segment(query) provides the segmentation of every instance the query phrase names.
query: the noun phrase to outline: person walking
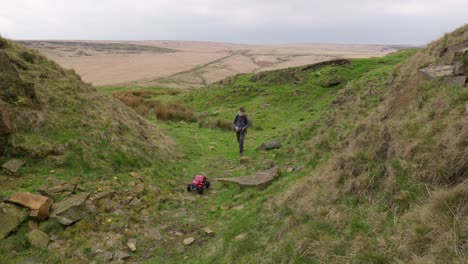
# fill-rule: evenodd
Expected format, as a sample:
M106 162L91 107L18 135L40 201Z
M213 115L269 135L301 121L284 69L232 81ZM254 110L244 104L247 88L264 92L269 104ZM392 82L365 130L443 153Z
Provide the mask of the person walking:
M238 114L234 117L233 125L235 129L237 140L239 144L239 153L242 157L243 154L244 148L244 141L247 130L250 125L250 123L247 116L245 112L245 108L240 106Z

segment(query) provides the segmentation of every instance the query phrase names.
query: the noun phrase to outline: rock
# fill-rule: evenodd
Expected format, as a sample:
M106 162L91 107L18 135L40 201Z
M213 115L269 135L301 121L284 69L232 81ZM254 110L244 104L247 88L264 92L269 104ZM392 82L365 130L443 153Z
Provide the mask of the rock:
M195 240L193 237L188 237L190 238L187 238L183 240L183 244L187 246L188 245L192 244Z
M140 183L136 185L131 191L133 193L139 198L145 194L145 185L144 183Z
M128 248L133 252L135 252L137 250L136 245L136 240L134 239L129 239L129 241L127 243Z
M18 192L20 193L15 193L6 199L7 202L18 204L28 208L32 210L36 210L33 215L39 220L45 220L49 215L50 209L52 205L53 200L45 196L39 195L34 194L26 192Z
M129 176L138 178L139 177L141 176L137 173L132 171L132 172L129 173Z
M196 222L196 219L192 218L187 218L186 221L192 223Z
M440 77L451 76L453 75L454 67L453 65L443 65L441 66L430 66L419 70L419 72L423 73L425 75L430 78L436 78Z
M28 214L28 209L20 207L13 204L0 203L0 239L4 238L27 218Z
M37 229L27 234L28 241L31 246L37 248L46 249L49 243L49 236L45 233Z
M268 170L259 172L257 174L249 176L236 177L232 178L219 178L218 181L236 183L244 187L255 187L264 188L270 183L277 178L280 174L280 170L278 166L276 166Z
M242 205L237 205L239 206L235 206L230 209L234 210L238 210L237 211L244 209L244 206Z
M130 259L130 255L128 253L121 251L117 251L114 255L113 260L121 260L125 261L129 259Z
M263 109L267 109L271 107L271 105L267 103L263 105L263 107L262 105Z
M105 251L103 252L99 252L96 256L95 258L101 263L106 263L110 262L113 258L113 257L112 253Z
M240 159L240 164L244 164L249 163L253 160L251 158L246 156L242 156Z
M454 76L450 77L445 77L443 81L445 84L450 85L462 86L463 87L467 84L468 78L467 76Z
M29 222L28 220L28 232L31 232L38 229L38 223L35 221L30 220Z
M64 225L70 225L75 222L81 220L86 214L86 206L85 202L89 195L90 194L84 193L85 194L76 195L69 198L61 202L53 204L52 211L50 217L57 219L60 224Z
M247 234L243 233L238 235L234 238L234 240L239 241L245 239L247 236Z
M222 204L220 208L223 210L226 210L230 208L228 206L223 204L223 206Z
M145 234L146 236L155 240L161 240L162 238L161 234L157 229L153 228L147 228Z
M281 142L277 139L275 139L265 142L259 147L255 150L270 150L275 149L283 147L282 146Z
M216 212L217 210L216 206L211 206L213 207L210 207L209 211L212 212Z
M22 160L16 159L12 159L2 165L2 167L12 173L16 173L19 168L25 164Z
M468 48L464 48L455 52L454 57L454 69L453 74L456 75L468 75Z
M215 150L215 147L214 146L210 146L209 149L213 151Z
M323 87L329 88L340 84L343 82L343 79L339 77L336 77L332 78L326 81L323 85Z
M141 205L141 200L135 197L136 198L133 198L129 204L131 206L136 207L140 205Z
M210 235L214 233L214 232L211 228L207 227L205 227L204 229L203 227L203 232L204 230L205 234Z
M174 234L179 237L183 236L184 234L180 232L175 232Z

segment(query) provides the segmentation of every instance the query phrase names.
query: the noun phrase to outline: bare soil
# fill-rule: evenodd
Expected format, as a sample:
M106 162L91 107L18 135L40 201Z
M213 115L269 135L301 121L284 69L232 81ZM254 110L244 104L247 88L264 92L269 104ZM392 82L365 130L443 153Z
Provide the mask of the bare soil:
M246 73L277 69L303 65L339 58L349 58L382 56L399 48L397 47L378 45L306 44L274 45L250 45L223 43L183 41L21 41L25 45L37 49L64 67L73 69L82 76L84 80L98 86L103 85L117 85L134 84L146 86L157 85L186 89L196 88L241 73Z

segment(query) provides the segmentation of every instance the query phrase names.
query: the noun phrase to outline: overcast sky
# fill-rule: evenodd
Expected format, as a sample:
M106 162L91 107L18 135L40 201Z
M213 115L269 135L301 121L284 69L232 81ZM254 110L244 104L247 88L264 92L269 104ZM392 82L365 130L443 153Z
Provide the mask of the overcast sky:
M448 32L468 23L468 0L283 0L235 0L229 1L215 0L20 0L0 0L0 34L5 37L16 39L69 39L92 40L189 40L246 43L298 43L311 42L405 44L424 44Z

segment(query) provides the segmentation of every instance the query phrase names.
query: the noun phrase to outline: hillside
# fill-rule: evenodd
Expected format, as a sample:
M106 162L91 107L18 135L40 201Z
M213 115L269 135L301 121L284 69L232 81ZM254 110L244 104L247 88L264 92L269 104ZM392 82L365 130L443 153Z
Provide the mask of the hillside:
M29 244L27 225L23 225L0 242L0 253L8 264L29 261L61 263L63 259L75 263L117 263L128 262L151 263L464 263L467 257L468 231L468 107L467 70L468 26L464 26L421 49L407 49L376 58L340 59L299 67L237 75L198 89L187 91L158 86L107 86L94 88L81 82L75 74L64 71L45 59L65 81L61 85L76 87L76 98L98 98L98 105L81 108L70 98L66 105L75 106L73 111L109 121L122 116L115 114L108 116L109 105L118 105L122 115L129 115L159 136L154 138L154 146L147 149L131 129L115 130L126 133L116 141L92 151L89 158L79 147L67 148L71 163L51 165L45 159L20 152L17 144L9 144L4 153L25 158L28 162L16 179L2 181L12 188L0 193L4 197L17 190L40 191L43 181L58 181L50 178L52 169L60 180L69 180L79 172L86 171L86 180L75 186L79 194L90 193L85 207L86 216L74 224L64 227L54 217L39 223L38 228L51 236L47 249L36 249ZM37 130L33 134L24 128L18 129L15 135L2 131L13 143L18 136L31 137L29 148L36 149L36 140L56 146L64 139L54 136L55 123L75 137L76 127L63 122L63 92L58 88L54 92L62 95L41 106L51 117L48 130ZM230 129L230 123L240 106L244 106L252 123L247 134L245 156L240 159L234 133ZM277 168L280 175L268 185L245 187L218 180L271 172ZM187 192L186 185L197 174L206 175L213 185L201 195ZM111 138L113 127L101 127L100 122L93 122L94 128L79 130L80 140L96 141L102 131ZM28 104L2 102L12 111L24 111L37 104L31 99L24 99ZM18 70L16 63L14 69L37 83L34 87L43 93L47 91L29 69ZM120 149L133 150L131 155L118 161L107 158ZM7 41L9 54L18 59L24 49ZM256 149L273 138L282 143L272 150ZM174 155L161 160L151 158L151 149ZM80 115L69 115L75 124L83 120ZM89 160L88 169L76 170L74 164L84 169L83 160ZM135 111L109 99L110 94ZM68 197L63 193L53 198L60 202ZM149 161L134 164L132 157ZM37 72L36 64L22 62ZM86 109L99 109L107 105L95 115ZM10 84L26 80L7 78ZM172 142L162 135L170 135Z
M151 164L150 157L160 161L169 154L173 142L153 125L120 103L96 91L94 87L81 81L80 77L72 71L65 71L56 64L34 51L26 49L10 41L0 38L0 104L2 108L0 127L2 143L0 153L4 157L19 157L27 159L31 162L42 162L72 168L86 172L110 167L117 170L123 167L131 167Z

